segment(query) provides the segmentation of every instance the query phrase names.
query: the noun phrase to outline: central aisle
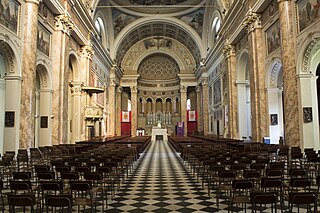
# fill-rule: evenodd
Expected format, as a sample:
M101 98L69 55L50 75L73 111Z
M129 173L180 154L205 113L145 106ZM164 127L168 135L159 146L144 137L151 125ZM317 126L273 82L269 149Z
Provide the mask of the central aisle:
M188 172L183 165L180 158L167 142L161 141L157 141L152 143L142 155L137 163L136 169L122 186L121 190L117 193L113 201L109 203L107 212L192 212L217 212L219 209L214 208L214 204L209 199L206 193L196 181Z

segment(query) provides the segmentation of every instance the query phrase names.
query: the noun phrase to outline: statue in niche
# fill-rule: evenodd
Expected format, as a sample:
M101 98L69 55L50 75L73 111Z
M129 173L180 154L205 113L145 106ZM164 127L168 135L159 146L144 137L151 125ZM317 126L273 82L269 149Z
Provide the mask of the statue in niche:
M158 122L157 127L160 128L161 128L161 121L159 119Z

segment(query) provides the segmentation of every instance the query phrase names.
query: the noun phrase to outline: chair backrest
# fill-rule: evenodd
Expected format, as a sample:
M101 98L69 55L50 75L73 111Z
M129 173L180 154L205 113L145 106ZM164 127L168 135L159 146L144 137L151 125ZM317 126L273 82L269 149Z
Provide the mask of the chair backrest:
M14 172L12 173L13 175L13 179L16 180L30 180L31 178L31 172Z
M232 183L232 187L235 189L252 189L254 186L254 181L252 180L233 180Z
M63 182L61 181L43 181L39 184L41 185L41 190L44 191L49 191L58 192L62 193L63 189Z
M317 197L316 193L312 193L308 192L307 193L303 192L297 192L295 193L289 193L289 203L294 204L315 204L315 206L317 201Z
M72 213L72 196L70 195L46 195L45 197L47 208L47 212L49 212L49 207L62 208L66 207L68 213Z
M35 195L33 194L18 194L20 195L12 194L8 194L8 204L10 209L17 207L26 207L30 206L31 208L31 212L34 212L34 208L32 207L36 204Z
M54 180L55 178L55 172L39 172L38 174L37 172L37 177L39 181L42 180Z
M28 191L30 193L32 190L32 184L30 180L17 181L13 180L11 181L10 182L10 187L11 191L15 192L16 194L19 191Z
M268 204L277 203L277 197L276 193L271 192L265 193L258 192L254 192L250 194L251 199L251 203L254 204Z

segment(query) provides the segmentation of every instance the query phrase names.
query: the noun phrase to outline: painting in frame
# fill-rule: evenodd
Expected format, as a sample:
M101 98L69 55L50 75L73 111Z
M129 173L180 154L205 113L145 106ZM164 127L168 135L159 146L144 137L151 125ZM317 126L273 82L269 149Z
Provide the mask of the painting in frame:
M281 45L281 41L280 28L279 20L276 21L276 22L272 24L272 26L268 28L266 32L267 48L267 54L269 54L273 52L278 49Z
M50 50L51 36L50 32L45 29L41 24L38 24L37 41L37 49L43 53L47 56L49 57L50 55Z
M20 5L17 1L13 0L0 0L0 24L4 26L15 33L16 35L18 32L19 15L20 9Z
M320 1L318 0L299 0L296 2L298 27L298 32L301 32L313 23L318 19L320 18Z

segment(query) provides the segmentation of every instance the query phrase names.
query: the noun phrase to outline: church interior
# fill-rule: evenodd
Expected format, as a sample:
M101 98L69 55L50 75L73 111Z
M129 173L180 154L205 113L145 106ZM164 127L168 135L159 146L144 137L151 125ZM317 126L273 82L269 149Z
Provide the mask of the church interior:
M320 9L320 1L316 0L0 0L0 200L2 212L55 212L64 208L67 212L195 212L270 212L316 212L319 201L318 196L320 185L320 103ZM76 191L85 191L85 203Z

